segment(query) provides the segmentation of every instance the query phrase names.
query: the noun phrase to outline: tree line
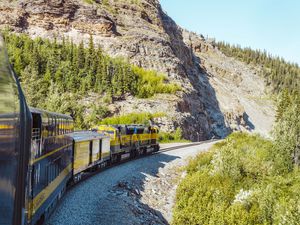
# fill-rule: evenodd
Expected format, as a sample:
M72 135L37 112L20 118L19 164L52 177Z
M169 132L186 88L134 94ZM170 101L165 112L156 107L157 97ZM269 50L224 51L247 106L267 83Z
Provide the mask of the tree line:
M124 59L120 58L112 58L105 54L100 46L95 46L92 35L87 46L82 42L78 45L74 44L72 40L63 38L60 42L57 39L51 40L39 38L33 39L24 34L17 35L6 31L4 37L7 47L10 60L21 83L30 106L43 108L48 110L71 114L74 118L78 127L83 128L98 121L84 122L83 113L87 110L78 103L90 93L95 93L101 96L105 96L107 102L111 102L125 94L129 94L141 98L147 98L159 93L175 94L180 89L179 85L170 82L165 75L149 70L132 65ZM108 114L107 110L100 106L97 109L93 103L90 107L94 118L100 119Z
M275 57L265 51L257 50L253 50L250 48L243 48L239 45L231 45L227 43L223 42L218 42L217 45L218 47L226 56L233 57L248 64L251 64L256 66L260 66L261 75L265 80L267 85L271 87L273 92L278 93L285 89L291 92L295 91L300 90L300 68L298 64L285 61L282 57Z

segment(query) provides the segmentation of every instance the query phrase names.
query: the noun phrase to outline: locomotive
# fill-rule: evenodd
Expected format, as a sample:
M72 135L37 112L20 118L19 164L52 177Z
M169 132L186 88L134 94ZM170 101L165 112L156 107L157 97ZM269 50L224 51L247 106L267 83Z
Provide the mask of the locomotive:
M9 225L42 224L51 214L69 186L81 180L84 175L99 168L150 153L154 152L159 150L158 135L158 128L153 126L133 125L101 125L90 131L74 132L74 120L69 116L28 107L20 85L8 60L3 41L0 34L0 223Z

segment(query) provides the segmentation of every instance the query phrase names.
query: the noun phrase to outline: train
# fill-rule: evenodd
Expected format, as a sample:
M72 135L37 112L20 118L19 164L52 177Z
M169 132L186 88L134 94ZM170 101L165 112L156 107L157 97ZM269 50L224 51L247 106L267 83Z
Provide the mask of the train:
M158 127L134 124L122 125L100 125L88 131L74 131L74 121L70 116L29 107L27 103L19 82L7 57L3 39L0 34L0 224L11 225L32 225L43 224L51 214L65 193L68 187L82 180L85 175L100 168L144 155L159 151L158 134Z

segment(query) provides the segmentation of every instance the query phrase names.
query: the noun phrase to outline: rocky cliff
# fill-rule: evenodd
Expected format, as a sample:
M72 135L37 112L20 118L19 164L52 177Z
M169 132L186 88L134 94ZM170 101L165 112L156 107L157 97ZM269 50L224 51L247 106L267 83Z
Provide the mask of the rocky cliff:
M165 112L166 116L156 121L162 130L170 131L179 126L183 128L184 137L193 140L202 140L214 137L223 137L233 130L241 130L256 131L267 136L272 126L274 115L274 111L271 100L267 98L264 82L258 75L258 69L249 67L243 63L227 57L215 47L213 41L205 39L201 36L187 31L179 27L162 9L158 0L84 0L25 0L13 1L5 0L0 2L0 28L9 27L18 33L26 33L33 37L52 38L68 37L78 44L82 40L87 43L89 36L93 34L94 42L102 47L105 52L112 56L121 56L129 59L131 63L166 74L170 80L178 82L182 87L182 91L174 95L158 95L150 99L137 99L131 96L116 102L110 106L111 111L116 114L145 111L150 112ZM93 100L90 96L89 101L98 101L96 96Z

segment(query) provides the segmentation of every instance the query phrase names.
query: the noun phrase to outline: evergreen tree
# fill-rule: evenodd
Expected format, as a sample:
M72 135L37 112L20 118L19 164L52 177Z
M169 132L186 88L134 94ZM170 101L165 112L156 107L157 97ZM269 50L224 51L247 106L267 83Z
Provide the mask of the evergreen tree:
M107 100L107 103L111 102L115 96L120 96L128 92L133 95L150 97L156 93L174 93L180 88L173 84L165 84L163 79L159 78L160 85L157 85L157 78L162 76L154 72L146 72L142 69L137 70L131 65L123 59L114 59L104 54L100 47L95 48L93 38L91 35L88 47L86 49L82 41L77 47L72 41L64 38L59 42L56 37L53 41L39 38L32 40L26 35L17 35L5 33L4 37L6 42L10 59L16 70L17 74L20 78L27 97L28 101L31 106L45 108L49 110L64 113L71 113L76 121L78 127L84 128L87 122L83 119L84 108L78 106L77 102L85 97L87 93L93 93L103 94ZM142 78L143 80L140 85L147 84L149 92L143 95L138 92L137 85ZM70 107L75 107L71 111ZM63 101L71 101L69 103Z

